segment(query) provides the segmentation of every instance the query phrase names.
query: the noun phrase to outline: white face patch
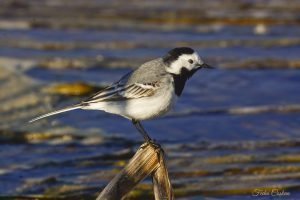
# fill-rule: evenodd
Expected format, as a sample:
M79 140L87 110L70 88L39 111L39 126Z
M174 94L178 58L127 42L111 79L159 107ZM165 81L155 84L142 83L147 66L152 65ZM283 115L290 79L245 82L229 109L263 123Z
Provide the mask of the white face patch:
M197 65L201 64L199 65L203 64L203 62L199 56L195 51L193 54L184 54L178 57L178 59L174 61L166 68L167 72L175 74L180 74L182 68L184 67L190 71L190 70L200 67ZM190 64L190 60L192 61Z

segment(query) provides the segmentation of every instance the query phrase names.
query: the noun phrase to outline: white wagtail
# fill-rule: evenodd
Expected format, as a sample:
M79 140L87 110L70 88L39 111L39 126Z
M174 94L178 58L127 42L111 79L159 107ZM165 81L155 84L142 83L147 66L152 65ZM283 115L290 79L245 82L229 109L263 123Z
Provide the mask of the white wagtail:
M154 118L162 115L169 111L177 98L181 95L187 80L197 71L202 68L212 68L203 62L197 53L192 48L184 47L171 49L164 57L155 59L145 63L135 70L125 75L117 82L93 95L87 99L78 104L40 116L31 120L31 122L50 116L61 113L77 109L92 110L102 110L109 113L120 115L131 120L134 125L144 138L148 142L152 141L141 124L140 121Z

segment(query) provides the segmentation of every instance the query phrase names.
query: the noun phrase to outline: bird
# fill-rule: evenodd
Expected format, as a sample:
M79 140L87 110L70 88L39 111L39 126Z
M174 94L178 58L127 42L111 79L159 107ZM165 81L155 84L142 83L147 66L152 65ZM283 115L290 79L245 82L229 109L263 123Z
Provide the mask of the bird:
M174 105L178 98L182 95L186 82L190 78L199 70L203 68L214 68L204 62L203 61L195 50L189 47L176 47L167 52L164 56L154 59L143 64L136 69L131 71L109 86L103 89L77 104L39 116L29 121L32 122L54 115L77 109L90 110L99 110L122 116L130 120L147 143L151 143L153 141L142 125L141 121L147 120L159 117L167 113Z

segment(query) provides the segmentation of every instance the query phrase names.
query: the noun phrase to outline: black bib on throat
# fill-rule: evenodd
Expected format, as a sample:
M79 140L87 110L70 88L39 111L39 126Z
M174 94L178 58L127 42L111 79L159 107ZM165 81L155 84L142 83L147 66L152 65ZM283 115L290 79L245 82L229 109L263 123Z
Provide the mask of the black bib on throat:
M175 94L179 97L182 93L186 82L199 68L198 69L194 69L190 71L187 68L183 67L182 68L180 74L172 74L174 81Z

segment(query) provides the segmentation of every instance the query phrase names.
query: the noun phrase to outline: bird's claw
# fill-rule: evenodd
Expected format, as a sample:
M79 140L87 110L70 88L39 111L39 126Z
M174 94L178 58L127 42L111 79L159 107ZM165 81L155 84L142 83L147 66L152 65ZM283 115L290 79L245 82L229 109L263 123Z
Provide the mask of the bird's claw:
M155 151L158 157L158 161L160 162L160 153L163 152L163 148L162 150L160 143L159 145L155 140L150 139L152 140L147 140L146 142L141 145L142 150L143 149L147 147L149 145L154 148Z
M148 145L152 145L150 146L154 147L154 149L161 149L161 145L156 142L156 140L148 139L150 140L146 140L141 146L141 148L144 148L148 146Z

